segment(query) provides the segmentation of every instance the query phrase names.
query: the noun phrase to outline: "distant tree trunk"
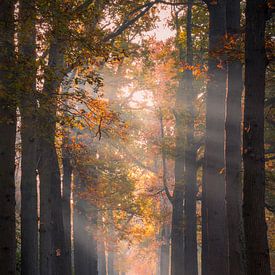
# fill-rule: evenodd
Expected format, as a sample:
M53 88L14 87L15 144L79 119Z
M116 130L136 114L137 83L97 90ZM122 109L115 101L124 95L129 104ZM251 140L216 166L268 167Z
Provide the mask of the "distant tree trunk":
M107 261L108 271L108 275L115 275L114 262L114 254L115 254L114 252L109 250L108 253Z
M227 29L227 36L229 40L233 39L234 43L228 51L227 59L228 77L227 81L228 85L226 100L226 111L225 134L226 145L225 146L225 157L226 197L227 218L228 228L229 260L229 275L239 275L244 274L243 239L243 228L241 212L242 194L242 186L240 177L241 163L241 120L242 116L241 111L241 101L243 85L242 78L242 65L240 60L239 53L235 51L240 49L238 40L240 37L240 0L234 0L230 1L227 1L226 19Z
M98 274L101 275L105 275L107 274L106 263L106 254L105 241L103 237L103 235L101 235L101 237L98 241ZM99 228L100 232L103 232L103 225L102 216L99 211L98 220Z
M186 70L184 75L185 91L185 102L184 102L186 117L186 130L185 161L185 178L184 176L185 186L184 223L185 224L184 233L185 240L184 243L184 275L198 275L197 243L197 227L196 204L197 183L197 179L196 175L197 171L196 158L196 148L194 138L194 111L195 107L193 104L195 97L193 86L193 79L192 70ZM193 0L189 0L187 4L186 34L187 47L186 48L186 63L191 66L193 65L192 38L192 12Z
M98 211L94 205L90 205L89 210L89 216L88 220L90 225L90 231L88 232L89 244L89 270L89 275L98 275L98 265L97 242L95 236L97 232Z
M74 219L73 223L74 227L73 233L74 231L74 271L76 275L88 275L88 263L86 247L87 247L87 233L85 229L88 225L87 220L85 214L85 210L83 200L79 199L79 194L80 186L81 182L77 173L74 176L75 182L73 195L74 207Z
M98 243L99 250L98 251L98 274L101 275L105 275L107 274L106 263L105 245L105 242L102 240L101 239Z
M184 223L183 210L184 188L184 127L185 123L183 103L184 101L184 82L182 73L180 73L179 78L179 86L177 91L176 100L175 112L176 124L176 138L175 161L175 185L173 194L172 215L171 242L171 275L182 275L184 263ZM178 45L179 53L179 57L182 62L184 59L184 53L181 45ZM179 27L178 18L176 18L177 33L179 36Z
M159 269L159 274L162 275L169 275L170 273L170 236L171 232L170 227L170 223L167 224L167 221L163 221L164 224L162 225L161 232L161 239L162 243L160 248ZM165 192L167 197L171 204L172 202L173 204L173 199L168 188L168 174L167 159L167 155L165 146L164 142L165 140L165 136L163 118L162 110L160 108L160 135L162 143L162 148L161 152L162 156L162 179ZM161 205L162 205L168 202L165 199L161 201Z
M21 179L21 268L21 275L34 275L38 274L38 223L37 200L37 183L36 179L37 159L37 144L36 129L37 121L36 76L36 29L35 31L36 13L35 0L21 0L19 3L19 32L18 36L19 52L20 107L21 117L22 162L21 165L22 174Z
M247 274L252 275L252 274L271 275L270 265L269 252L267 238L267 228L265 220L265 172L264 139L264 109L265 87L265 73L267 62L265 50L265 24L267 13L267 2L263 0L248 0L246 8L246 27L245 50L245 97L244 118L243 141L244 182L243 197L243 211L245 238L247 267Z
M115 232L114 225L113 214L112 210L109 210L108 213L108 220L109 224L108 233L109 240L108 247L108 254L107 261L108 271L108 275L116 275L115 264ZM112 238L114 239L111 239Z
M79 196L85 189L82 182L81 184L81 179L76 174L75 179L76 179L74 191L74 269L76 275L98 275L97 264L97 252L96 241L93 235L96 229L97 221L97 211L94 207L89 205L86 201Z
M15 87L13 86L15 78L14 72L15 68L14 43L14 1L6 0L0 1L0 274L9 274L14 275L16 268L16 248L15 225L15 183L14 179L15 165L15 149L16 127L16 94Z
M72 173L72 166L70 162L71 160L67 146L68 146L68 138L66 135L63 140L62 156L63 170L63 194L62 198L63 206L63 219L65 239L65 259L69 274L72 274L72 263L71 256L72 258L71 241L71 195ZM64 134L67 135L67 133Z
M205 153L205 158L203 182L203 189L207 190L203 197L204 209L202 214L206 215L206 222L203 227L203 235L207 234L207 262L202 265L208 269L203 271L203 274L213 275L228 274L228 255L226 225L225 196L224 158L224 133L225 111L226 79L226 70L224 62L224 42L226 31L226 4L225 0L207 2L210 16L209 35L209 46L208 79L206 102L206 130Z
M64 42L57 37L53 37L50 47L49 54L49 62L45 74L45 80L43 92L40 100L39 117L40 132L39 149L39 165L40 187L40 271L41 275L58 274L69 274L68 267L65 263L65 240L63 224L61 189L61 184L60 173L55 143L56 119L58 86L59 88L62 78L62 71L64 60ZM56 33L61 33L58 27Z
M160 252L160 275L169 275L170 273L170 225L168 224L164 224L161 231L162 242Z

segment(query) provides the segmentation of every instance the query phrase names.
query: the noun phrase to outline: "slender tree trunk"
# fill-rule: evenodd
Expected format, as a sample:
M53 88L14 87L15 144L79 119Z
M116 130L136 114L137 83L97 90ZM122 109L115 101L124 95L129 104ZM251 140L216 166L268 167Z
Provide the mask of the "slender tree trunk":
M69 274L72 274L72 263L71 256L72 258L71 241L71 195L72 173L72 167L70 161L69 149L66 147L68 144L68 138L66 135L63 141L62 155L63 171L63 194L62 198L63 208L63 219L65 239L65 259Z
M168 224L164 224L166 225L163 225L161 232L162 241L160 253L160 275L169 275L170 273L170 225Z
M106 267L106 259L105 248L105 244L104 240L100 240L98 243L98 248L99 246L98 253L98 274L100 275L104 275L108 274L105 272L107 272Z
M176 100L175 112L176 124L176 138L175 161L175 185L173 194L172 215L171 242L171 275L182 275L183 271L184 263L184 222L183 211L184 189L184 129L185 121L183 104L184 102L184 82L182 73L180 73L179 78L179 86L177 91ZM180 61L184 60L184 53L181 45L178 45ZM178 17L176 21L178 32L177 32L179 36Z
M22 159L21 168L22 172L21 181L21 266L21 274L26 275L38 275L38 223L37 200L37 183L36 179L37 159L37 146L36 127L37 123L36 82L36 40L35 19L36 13L35 0L21 0L19 3L19 18L20 26L18 38L19 48L19 65L20 93L21 130L22 150Z
M74 190L74 259L75 275L98 275L97 264L97 249L96 240L94 234L96 230L97 222L97 209L89 204L83 199L78 195L85 191L85 186L80 180L79 176L76 176L76 184Z
M114 264L114 252L110 250L108 252L107 262L108 268L108 275L115 275Z
M194 140L194 111L195 107L193 103L195 96L193 86L193 76L191 70L186 70L184 75L185 85L185 102L186 124L186 134L185 157L185 202L184 206L185 222L184 220L185 228L184 236L185 240L184 245L185 249L184 254L185 255L184 262L184 270L186 275L198 275L197 243L197 228L196 205L197 182L196 175L197 171L196 158L196 148ZM186 60L188 65L193 66L192 39L192 12L193 0L189 0L187 5L186 34L187 47L186 48Z
M266 275L271 275L268 243L267 238L267 228L265 220L265 171L264 148L264 109L265 87L265 72L267 63L265 51L265 24L267 13L267 2L263 0L248 0L246 8L246 27L245 50L245 97L244 118L243 141L244 182L243 197L243 211L245 238L247 267L247 275L257 274Z
M112 210L109 210L108 213L109 224L108 237L109 237L108 250L107 264L108 268L108 275L114 275L116 274L115 265L115 231L114 227L113 214Z
M74 232L74 273L77 275L86 275L88 271L87 268L87 254L85 250L87 243L85 227L88 227L87 222L84 211L85 211L84 207L83 202L79 197L80 184L81 184L78 174L74 174L75 183L74 188L73 196L74 206L74 219L73 223L74 227L73 234Z
M227 81L228 85L226 101L226 111L225 134L226 143L225 152L225 161L226 167L225 171L226 183L226 201L227 213L228 233L229 255L229 275L239 275L244 274L243 239L243 231L241 214L242 192L242 186L240 177L241 163L241 101L243 85L242 78L242 66L237 50L241 48L238 46L240 35L240 0L227 1L226 19L227 21L227 36L230 41L232 40L235 42L229 50L227 57L228 77Z
M205 264L207 268L202 274L213 275L228 274L228 255L226 225L225 196L224 158L224 133L225 111L226 79L226 70L224 66L224 42L226 31L226 4L225 0L211 1L208 6L210 16L209 35L209 46L208 79L206 105L206 130L205 153L204 178L203 187L207 189L204 198L205 210L202 214L206 214L206 228L204 224L203 230L207 232L207 261Z
M0 1L0 274L9 274L14 275L16 267L16 248L15 225L15 183L14 179L15 165L15 149L16 127L16 96L15 87L13 86L15 78L13 73L15 68L14 43L14 1L6 0Z
M105 241L102 234L102 236L98 241L98 274L101 275L105 275L107 274L106 263L106 254ZM104 231L103 226L102 213L101 215L99 211L98 219L99 229L102 233Z
M162 275L169 275L170 273L170 236L171 232L170 227L170 223L168 224L164 220L164 224L162 226L161 233L162 245L161 243L159 262L159 274ZM168 180L167 156L164 142L165 136L163 118L162 110L160 110L160 134L162 142L162 151L161 149L162 157L162 178L163 184L166 194L167 197L171 204L172 202L173 204L173 199L167 186ZM167 203L167 200L163 200L162 199L161 204L163 204Z
M97 228L98 212L97 208L93 205L90 205L89 208L89 216L88 220L90 225L90 232L88 232L89 244L89 249L88 253L89 257L89 275L98 275L98 266L97 268L98 263L97 244L97 242L95 236L97 232Z

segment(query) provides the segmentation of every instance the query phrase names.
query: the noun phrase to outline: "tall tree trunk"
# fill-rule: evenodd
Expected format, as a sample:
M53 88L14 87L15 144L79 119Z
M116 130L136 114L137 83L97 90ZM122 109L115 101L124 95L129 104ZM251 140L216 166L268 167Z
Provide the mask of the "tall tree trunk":
M69 149L65 146L68 146L68 137L66 132L63 141L62 155L63 173L63 194L62 198L63 210L63 219L65 239L65 259L69 274L72 274L72 263L71 256L72 258L71 241L71 195L72 173L72 166L70 162L71 161L69 153Z
M21 181L21 266L21 274L25 275L38 274L38 223L37 200L37 183L36 179L37 159L37 146L36 127L37 123L36 92L36 38L35 21L36 13L35 0L21 0L19 3L19 19L20 25L18 37L19 51L19 61L20 97L21 127L22 153L22 159L21 168L22 172Z
M226 70L224 66L224 42L226 31L226 4L225 0L219 0L208 2L208 8L210 16L209 35L209 46L208 79L206 103L206 130L205 153L205 158L203 182L203 188L207 190L203 198L205 210L203 213L206 217L206 223L203 228L207 235L207 260L206 264L207 270L202 274L213 275L228 274L228 255L226 227L225 194L224 159L224 132L225 110L226 80Z
M196 158L196 148L194 140L194 111L195 107L193 104L195 97L193 86L193 76L191 70L186 70L184 75L185 87L185 102L184 102L186 117L186 133L185 158L185 175L184 179L185 183L185 197L184 212L185 216L184 219L185 228L184 235L185 239L184 246L185 249L184 254L184 270L186 275L198 275L197 242L197 227L196 206L197 180L196 175L197 171ZM189 66L193 66L192 37L192 12L193 0L189 0L187 6L186 33L186 39L187 43L186 52L186 62Z
M40 271L41 275L48 274L69 274L68 267L65 263L65 240L63 224L60 172L55 144L56 118L58 89L62 79L62 73L64 54L64 43L57 37L53 37L50 47L49 54L49 62L45 74L45 81L42 97L41 95L39 114L40 134L39 151L40 149L39 162L40 190ZM57 27L55 35L60 33L60 29Z
M181 275L183 271L184 261L184 223L183 210L184 188L184 129L185 121L183 104L184 102L184 84L183 75L181 72L179 75L179 86L177 91L176 100L175 112L176 124L176 138L175 161L175 185L173 194L172 215L171 242L171 275ZM184 53L182 47L179 42L178 46L180 62L184 60ZM177 32L177 39L179 39L179 27L178 18L176 18Z
M264 148L264 109L265 87L265 73L267 61L265 51L265 24L267 13L267 2L263 0L248 0L246 8L246 27L245 50L245 97L244 118L243 141L244 182L243 197L243 211L245 238L247 267L247 274L251 275L256 274L267 275L271 274L270 267L269 251L267 239L267 228L265 220L265 171Z
M226 200L228 232L229 256L229 275L239 275L244 274L243 239L243 230L241 214L242 192L242 186L240 177L241 163L241 101L243 85L242 78L242 66L237 50L241 48L239 46L240 30L240 0L233 0L231 1L227 1L226 13L227 35L228 42L229 41L233 40L234 42L228 52L227 59L228 77L227 82L226 111L225 134L226 145L225 146L225 154Z
M14 1L8 0L4 0L0 2L0 274L15 274L16 264L16 253L15 218L15 183L14 179L15 165L15 148L16 126L16 95L14 83L15 78L14 71L15 67L14 44Z
M168 224L164 224L161 231L162 242L160 252L160 275L169 275L170 273L170 260L169 262L170 256L170 225Z

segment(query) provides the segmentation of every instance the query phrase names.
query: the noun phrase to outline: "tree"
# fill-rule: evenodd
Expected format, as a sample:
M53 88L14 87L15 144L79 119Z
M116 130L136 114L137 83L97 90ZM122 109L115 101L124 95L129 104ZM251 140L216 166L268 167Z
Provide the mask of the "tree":
M15 67L14 40L15 31L14 27L14 1L8 0L0 1L0 87L0 172L0 273L15 275L16 259L15 219L15 184L14 180L15 158L16 119L16 96L15 73L14 75Z
M66 20L63 19L64 14L56 2L50 2L50 10L53 14L52 17L53 23L52 38L49 47L49 59L47 68L45 69L44 78L45 80L42 93L40 100L39 117L40 132L39 141L39 167L40 189L40 274L60 274L64 272L68 274L69 267L65 265L65 240L63 224L61 193L61 184L60 173L57 154L55 146L56 121L57 103L57 91L63 76L62 71L64 63L65 44L63 40L63 31L67 29Z
M36 133L37 117L36 72L36 31L35 27L36 21L36 0L27 1L23 0L19 2L19 22L18 43L19 47L18 51L19 73L18 71L19 93L19 102L21 118L22 161L21 168L22 172L21 181L21 255L22 259L21 270L21 274L38 274L38 223L37 200L37 183L36 179L37 175L36 171L37 167L37 137Z
M97 245L95 237L96 233L97 219L97 209L86 200L82 198L84 190L87 186L87 182L82 182L83 180L79 174L75 172L75 179L76 177L74 192L74 259L75 275L98 275L97 262Z
M173 194L172 213L171 243L171 275L180 275L182 272L182 268L184 260L184 221L183 212L184 190L184 139L185 135L184 130L185 125L184 108L184 84L183 72L179 72L179 84L176 96L175 110L174 112L176 121L175 130L176 145L175 152L175 185ZM184 50L181 45L179 40L180 30L179 22L178 13L176 13L175 20L176 24L178 44L179 58L180 62L184 62Z
M229 257L229 274L244 274L243 235L243 227L241 210L242 198L242 186L240 174L241 172L241 121L242 117L241 102L243 86L242 77L242 66L240 58L240 17L241 13L239 0L227 1L226 10L227 41L228 45L227 56L227 67L228 71L227 80L226 110L225 133L225 168L226 190L226 200L227 222L228 231Z
M69 143L68 138L68 133L65 133L65 135L63 139L62 154L63 179L62 183L63 191L62 200L63 214L63 219L65 239L65 250L66 264L68 267L69 274L72 274L72 263L71 234L71 198L72 178L73 168L71 162L70 152L68 147Z
M268 9L266 1L259 0L257 1L248 0L246 8L245 53L245 91L244 114L243 137L243 154L244 176L243 199L243 212L245 239L247 270L247 274L271 274L270 266L268 242L267 241L267 229L265 219L265 171L264 136L264 110L265 88L265 74L267 62L265 48L265 27Z
M202 242L203 248L203 269L201 273L215 275L228 273L228 268L227 264L228 258L227 252L226 225L225 196L224 159L224 132L225 110L226 80L226 75L224 47L224 40L226 32L226 2L223 0L217 1L206 1L209 12L209 44L208 77L206 101L206 128L203 185L203 194L202 198L203 208L202 213L203 238ZM219 255L219 259L217 262L217 255Z
M184 270L186 275L198 275L197 245L197 225L196 206L197 196L196 198L197 190L197 175L196 154L197 148L194 137L195 107L194 105L195 93L193 86L193 74L192 70L187 68L184 75L185 81L185 102L186 124L186 129L185 160L185 175L184 173L185 191L184 216L184 222L185 226L184 235L185 240L184 243ZM193 1L189 0L187 5L186 26L186 63L189 68L193 65L192 34L192 11Z

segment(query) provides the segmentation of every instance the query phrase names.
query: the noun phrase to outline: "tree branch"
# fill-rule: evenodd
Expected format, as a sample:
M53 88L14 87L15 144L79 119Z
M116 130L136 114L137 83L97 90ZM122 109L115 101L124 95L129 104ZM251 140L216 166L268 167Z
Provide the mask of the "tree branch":
M89 6L95 3L95 0L85 0L84 3L83 3L76 8L73 12L74 15L79 14L86 10Z
M125 17L128 18L116 29L111 33L104 38L103 37L103 42L107 42L114 39L114 38L118 36L130 26L133 24L150 10L155 4L159 2L159 0L155 0L157 1L149 2L141 6L130 13L130 15L144 8L146 8L143 10L133 18L132 19L128 19L129 16Z

